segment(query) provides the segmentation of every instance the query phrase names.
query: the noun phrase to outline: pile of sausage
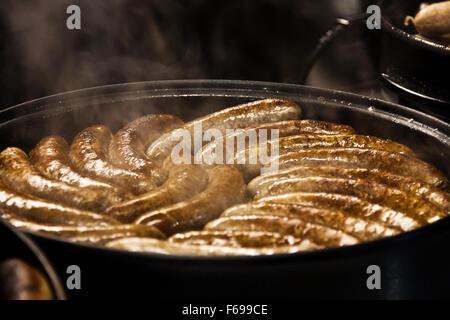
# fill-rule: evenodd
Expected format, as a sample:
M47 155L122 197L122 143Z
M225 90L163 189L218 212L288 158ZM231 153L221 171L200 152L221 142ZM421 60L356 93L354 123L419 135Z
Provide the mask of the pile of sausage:
M148 115L131 122L114 134L104 125L92 126L79 133L70 145L60 136L44 137L29 154L17 148L7 148L0 155L0 215L17 227L78 242L104 245L111 248L168 254L199 255L256 255L293 252L348 245L394 235L417 228L446 216L450 210L450 194L445 191L448 186L447 178L439 170L417 158L409 148L389 140L359 135L349 126L314 120L301 120L301 108L294 102L276 99L266 99L232 107L185 123L171 115ZM180 138L180 132L194 134L199 124L203 130L216 129L223 135L192 147L191 162L175 163L171 155ZM200 160L228 145L225 141L237 141L238 136L263 130L277 130L278 138L257 144L247 144L230 152L224 151L224 165ZM266 151L276 141L279 152L267 162L256 161L251 164L245 161L253 151ZM229 134L228 129L241 129Z

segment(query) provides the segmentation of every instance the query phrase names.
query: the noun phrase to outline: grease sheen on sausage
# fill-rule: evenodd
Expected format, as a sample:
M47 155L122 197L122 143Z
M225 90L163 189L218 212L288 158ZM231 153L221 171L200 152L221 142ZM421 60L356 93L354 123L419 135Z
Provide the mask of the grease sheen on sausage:
M212 169L209 173L209 180L206 189L202 192L185 201L143 214L134 223L152 225L157 227L168 235L188 230L200 229L208 222L216 218L227 208L238 203L244 202L246 195L246 186L240 173L236 168L224 165L220 165Z
M0 153L0 176L5 184L11 189L23 194L31 195L48 200L62 203L76 208L94 211L100 211L104 209L114 201L120 200L120 198L105 198L104 194L100 193L96 190L78 188L59 181L49 179L40 174L31 164L28 157L25 152L17 148L8 148Z
M112 164L109 160L109 147L113 136L109 128L103 125L96 125L88 128L79 133L74 139L70 147L69 155L72 162L76 169L97 179L118 185L137 194L147 192L156 188L156 185L147 177L144 174L121 168Z
M131 122L118 131L112 139L109 151L110 157L112 163L125 169L137 171L141 172L150 177L156 185L161 185L167 178L165 173L153 162L146 156L145 152L147 147L163 134L182 125L183 121L175 116L169 115L150 114L137 119Z
M441 171L429 164L417 158L397 153L371 149L347 148L313 148L281 155L274 160L278 162L278 169L283 169L295 166L306 165L329 165L336 166L357 167L371 169L377 169L404 176L413 177L418 180L425 182L440 188L444 188L448 185L448 181ZM270 169L270 165L265 167Z
M331 210L337 210L345 214L366 219L383 224L392 228L398 228L404 231L409 231L425 225L424 219L416 217L412 217L404 213L378 204L374 204L360 198L346 195L325 193L309 193L297 192L294 193L262 198L257 201L262 202L298 204Z
M285 120L292 120L299 119L301 115L301 110L299 106L293 102L285 100L273 99L265 99L244 104L228 108L191 121L181 127L163 135L152 144L147 150L147 154L152 161L163 162L171 153L173 148L179 141L185 131L187 131L193 140L196 133L194 131L195 127L201 126L202 131L204 132L210 129L216 129L220 131L222 135L226 134L226 129L236 129L245 128L252 125ZM195 145L192 154L195 154L198 150ZM202 148L201 144L198 148Z
M160 187L148 193L143 194L132 199L112 206L106 210L106 214L115 218L124 223L129 223L135 220L142 214L149 211L158 209L165 206L171 205L178 202L187 200L199 192L203 191L207 184L208 180L208 175L199 165L180 165L173 167L170 171L169 179Z
M325 225L352 235L363 241L371 240L398 234L400 229L388 227L380 223L358 216L346 214L337 209L331 208L319 208L296 204L286 203L251 202L245 204L237 205L229 208L222 213L221 218L250 216L254 217L263 216L261 217L270 216L281 217L291 219L298 219L316 224ZM215 224L216 219L207 225Z

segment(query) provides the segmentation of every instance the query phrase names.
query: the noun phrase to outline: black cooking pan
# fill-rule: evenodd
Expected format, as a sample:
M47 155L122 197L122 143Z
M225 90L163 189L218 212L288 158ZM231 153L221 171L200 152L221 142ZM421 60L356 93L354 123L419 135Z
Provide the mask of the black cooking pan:
M382 14L382 27L384 31L381 35L379 59L379 69L383 79L393 87L408 101L417 101L421 104L427 104L427 110L450 118L450 86L448 76L450 69L450 47L416 37L417 32L412 25L405 27L404 22L406 15L414 16L422 2L434 3L442 1L423 1L412 0L404 1L400 0L392 1L383 0L379 3Z
M52 293L53 298L56 299L62 300L66 298L65 291L53 267L43 252L28 236L5 221L0 221L0 241L1 245L0 254L0 263L12 262L12 259L17 259L38 271L44 276ZM11 293L19 292L19 283L13 283L11 278L0 278L0 299L13 299L17 298L16 295ZM9 283L7 284L2 282L4 281Z
M190 301L200 298L213 300L221 298L232 299L259 299L334 298L390 298L449 297L450 277L448 273L450 266L450 219L446 218L421 229L384 239L349 247L284 255L253 257L197 257L134 253L76 244L36 234L30 233L46 252L60 273L64 276L68 265L76 264L81 267L82 289L68 292L72 298L122 297L126 298L141 297L152 303L153 299L183 299ZM410 147L424 160L450 174L450 125L425 114L397 105L351 94L301 86L239 81L204 81L200 80L138 83L109 86L66 93L28 102L0 112L0 147L17 146L30 150L44 135L59 134L70 140L78 132L89 125L103 123L115 130L130 120L147 113L170 113L188 120L228 106L256 99L274 97L294 100L302 106L305 119L318 119L351 125L360 133L393 139ZM369 290L366 285L367 269L371 264L381 267L381 290Z
M339 17L335 26L327 32L320 39L316 47L305 61L303 70L300 76L300 83L305 83L312 66L329 44L334 41L339 41L342 34L347 31L357 29L363 31L362 35L366 40L366 49L383 81L390 89L397 93L401 102L431 114L436 115L446 120L450 120L450 87L447 74L450 70L450 48L441 44L416 37L417 33L412 24L408 27L404 25L405 16L415 16L422 2L434 3L439 1L407 0L381 0L376 3L381 9L381 30L368 30L366 23L366 18L371 15L364 12L350 17ZM365 0L363 6L367 7L373 3Z

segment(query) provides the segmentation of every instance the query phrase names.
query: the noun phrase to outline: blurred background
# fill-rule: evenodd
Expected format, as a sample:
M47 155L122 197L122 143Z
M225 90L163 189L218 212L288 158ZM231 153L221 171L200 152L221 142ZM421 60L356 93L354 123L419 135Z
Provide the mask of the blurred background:
M366 1L356 0L261 0L219 1L197 0L95 0L59 1L37 0L29 1L1 0L0 8L0 109L32 99L60 92L99 85L150 80L207 78L256 80L277 82L298 83L305 59L314 47L321 35L334 25L336 17L348 16L365 10ZM364 38L348 32L327 51L314 69L308 81L312 85L366 93L373 89L374 76ZM66 9L71 3L81 7L81 30L67 30L66 25Z

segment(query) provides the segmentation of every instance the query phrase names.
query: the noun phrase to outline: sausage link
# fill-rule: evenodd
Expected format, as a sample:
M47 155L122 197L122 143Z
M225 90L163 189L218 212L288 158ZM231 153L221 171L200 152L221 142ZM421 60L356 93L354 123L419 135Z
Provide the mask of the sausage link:
M208 175L199 165L180 165L174 167L170 172L169 178L164 185L148 193L144 194L132 199L112 206L106 210L106 214L115 218L124 223L130 223L138 218L142 214L149 211L158 209L178 202L187 200L196 194L204 190L208 181Z
M150 177L156 185L162 185L167 178L166 174L153 162L149 160L145 153L147 147L163 134L167 132L183 125L183 121L175 116L169 115L162 115L152 114L137 119L131 122L117 132L112 139L109 151L111 162L116 165L125 169L141 172Z
M355 237L362 241L366 241L395 235L399 233L399 229L387 227L386 225L366 219L362 217L347 215L340 211L335 209L317 208L296 204L280 203L253 202L234 206L224 211L220 218L242 217L246 216L253 217L267 217L265 216L280 217L290 219L299 219L303 221L326 226L342 231ZM216 220L214 220L206 226L214 225Z
M433 186L420 181L417 181L412 178L402 176L375 169L371 170L363 168L353 168L326 166L298 166L258 176L248 184L248 189L252 196L253 196L260 190L278 181L291 178L305 178L314 176L321 177L330 177L354 179L361 179L370 182L375 182L387 185L391 187L396 188L406 193L414 195L432 203L441 208L446 212L450 214L450 193L441 190Z
M169 238L169 241L175 243L183 243L189 245L226 246L240 248L255 248L274 247L299 244L303 240L290 236L284 236L278 233L242 231L219 231L208 230L204 231L192 231L184 233L179 233Z
M88 190L72 186L59 181L51 180L41 175L31 164L25 152L17 148L6 148L0 155L0 176L5 184L11 189L23 194L27 194L52 201L59 202L76 208L94 211L101 211L111 204L110 200L116 201L121 199L116 197L112 198L107 198L101 193L95 190ZM105 203L104 201L110 201Z
M404 231L409 231L428 224L417 217L411 217L402 212L380 205L371 203L359 198L340 194L320 193L306 193L298 192L296 193L287 194L263 198L259 199L258 202L280 203L297 204L339 211L346 215L367 219L380 223L392 228L398 228Z
M233 216L216 219L210 222L205 226L205 230L211 231L238 232L266 232L280 234L284 236L289 235L301 239L309 239L317 244L329 247L336 247L356 244L359 243L358 239L342 231L331 228L327 226L312 223L297 219L292 219L273 216Z
M120 223L113 218L87 211L77 209L33 197L22 195L11 190L0 184L0 211L9 212L19 217L33 222L54 224L82 226L103 226L117 225Z
M418 180L425 182L440 188L444 188L448 185L448 181L441 171L429 164L415 157L411 157L406 155L379 150L369 149L347 148L313 148L281 155L273 160L278 162L277 165L278 169L283 169L295 166L312 165L324 165L354 167L373 169L377 169L408 177L413 177ZM270 163L266 168L272 167L274 163ZM242 170L247 171L245 167ZM248 172L244 172L248 176Z
M356 135L318 135L302 134L299 135L284 137L277 140L271 140L264 143L251 146L242 150L238 150L234 158L232 163L237 164L244 164L245 168L244 179L248 180L258 175L261 170L261 156L266 156L268 161L270 157L274 157L313 148L351 148L372 149L402 153L410 155L414 155L412 151L407 147L389 140L385 140L370 136Z
M272 133L276 130L279 138L302 134L317 134L324 135L347 134L354 134L355 130L348 126L323 121L313 120L290 120L280 122L259 124L228 134L209 143L196 153L195 158L196 163L203 163L209 165L214 163L219 164L220 160L223 164L227 163L228 158L232 158L236 155L237 149L237 143L239 139L243 140L252 135L258 136L264 132L267 136L268 141L273 136ZM234 145L233 152L227 155L227 145ZM222 148L222 160L216 154L218 146ZM218 161L214 161L217 157Z
M101 125L96 125L88 128L79 133L75 138L70 148L69 155L72 163L76 169L99 180L118 185L137 194L147 192L157 188L150 178L141 173L123 169L110 163L108 157L110 143L112 139L112 134L108 127Z
M104 203L105 206L126 200L132 195L122 188L105 183L80 174L70 166L69 154L69 146L64 138L57 136L50 136L42 139L30 153L30 162L41 174L50 179L62 182L79 188L88 192L95 192L100 202Z
M329 177L297 177L278 181L260 190L254 197L256 199L283 194L296 192L329 193L353 196L397 210L417 219L430 223L447 216L447 213L435 205L415 196L406 194L398 189L392 188L380 183L358 179L349 179Z
M222 165L214 168L210 171L208 184L205 190L186 201L146 213L137 219L134 223L151 225L156 226L166 234L169 235L179 232L195 229L200 229L208 222L216 218L227 208L238 203L244 202L246 198L246 186L240 173L236 168L230 166Z
M254 125L285 120L292 120L300 118L301 114L301 110L299 106L293 102L285 100L273 99L266 99L236 106L225 109L194 120L185 124L180 128L169 132L163 135L152 144L147 150L147 154L150 159L162 163L171 153L173 148L180 140L184 132L188 132L191 138L195 136L195 128L201 126L203 132L210 129L216 129L220 131L222 135L225 135L227 129L234 129L245 128L251 125ZM194 145L193 154L198 152L197 146ZM201 144L198 148L202 148Z
M215 256L253 256L262 255L285 254L306 251L321 249L323 247L306 240L301 241L299 244L282 246L269 248L240 248L225 246L190 245L183 243L177 243L146 238L124 238L107 243L105 247L137 252L142 252L172 255L176 255Z
M5 219L18 228L29 231L57 237L75 242L97 244L104 244L110 241L122 238L135 237L146 237L151 238L164 239L165 235L155 227L140 225L131 225L95 226L77 226L55 225L43 223L38 223L27 220L11 214L2 214L1 217Z

